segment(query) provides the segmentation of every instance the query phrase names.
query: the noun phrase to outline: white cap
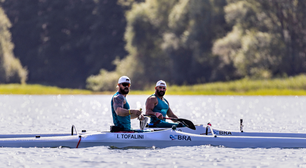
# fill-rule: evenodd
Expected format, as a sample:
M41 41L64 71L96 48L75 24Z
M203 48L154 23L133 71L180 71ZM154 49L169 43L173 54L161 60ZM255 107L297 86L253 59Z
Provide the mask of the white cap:
M158 86L162 86L167 87L166 82L162 80L159 80L156 84L156 88Z
M125 76L121 76L118 81L118 84L125 83L131 83L129 77Z

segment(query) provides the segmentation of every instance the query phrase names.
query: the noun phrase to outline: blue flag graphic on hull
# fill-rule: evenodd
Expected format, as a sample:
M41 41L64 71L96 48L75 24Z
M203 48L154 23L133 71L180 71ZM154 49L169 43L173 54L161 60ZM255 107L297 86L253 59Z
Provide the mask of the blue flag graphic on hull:
M190 136L180 135L170 135L170 139L173 140L180 140L191 141L191 137Z

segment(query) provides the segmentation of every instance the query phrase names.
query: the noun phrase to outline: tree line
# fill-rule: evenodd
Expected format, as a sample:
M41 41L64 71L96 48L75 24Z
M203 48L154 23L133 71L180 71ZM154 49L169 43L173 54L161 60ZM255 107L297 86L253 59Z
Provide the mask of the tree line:
M124 8L117 3L117 1L111 0L54 0L50 1L44 0L5 0L1 5L10 21L11 25L10 32L12 36L11 42L16 46L13 50L14 54L21 62L28 73L27 79L27 83L37 83L47 85L53 85L61 87L81 88L85 88L87 77L93 74L97 74L101 68L108 70L113 70L116 66L111 62L115 59L123 59L127 53L124 48L125 44L123 37L125 29L126 21L124 17Z
M118 78L122 75L128 75L132 80L133 89L144 89L149 87L158 80L162 79L172 84L181 85L233 80L245 77L259 79L292 76L306 72L306 0L209 0L205 1L191 0L57 0L50 1L42 0L6 0L0 4L5 12L0 13L0 17L7 18L7 24L1 24L2 28L1 34L7 34L6 40L0 41L3 49L3 43L12 45L6 48L7 53L0 57L1 59L8 55L16 64L1 62L1 67L16 67L14 80L7 77L12 75L1 76L0 82L16 82L19 76L19 81L30 83L37 83L62 87L87 88L96 91L114 90Z

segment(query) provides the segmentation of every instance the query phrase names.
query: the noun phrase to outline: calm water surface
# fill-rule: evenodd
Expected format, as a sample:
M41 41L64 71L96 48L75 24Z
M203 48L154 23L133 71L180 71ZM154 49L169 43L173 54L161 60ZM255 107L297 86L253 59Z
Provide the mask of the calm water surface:
M115 167L219 167L306 167L306 149L265 149L259 148L253 149L247 148L241 149L204 146L197 146L193 147L172 147L160 149L111 149L107 147L96 147L75 149L59 148L0 148L0 167ZM211 122L214 127L232 130L239 130L239 119L244 118L244 131L289 132L301 132L306 133L306 97L252 97L230 96L166 96L173 111L180 117L192 120L196 124L204 124ZM112 123L110 108L111 95L85 96L48 96L0 95L0 123L1 133L43 133L70 132L71 126L75 125L78 130L98 131L107 130ZM131 96L127 97L131 108L144 108L144 103L147 96ZM132 122L132 128L139 128L136 120Z

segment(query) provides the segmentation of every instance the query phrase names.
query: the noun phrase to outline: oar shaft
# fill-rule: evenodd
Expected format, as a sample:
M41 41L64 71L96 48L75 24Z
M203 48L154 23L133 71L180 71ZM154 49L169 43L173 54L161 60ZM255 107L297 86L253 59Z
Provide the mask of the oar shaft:
M174 122L179 122L186 126L186 127L190 128L194 130L196 129L193 123L190 121L186 119L178 118L169 118L163 117L163 119L177 120ZM151 117L155 117L157 116L151 115L143 115L146 116Z
M163 117L163 119L170 119L171 120L176 119L177 120L179 118L169 118Z

